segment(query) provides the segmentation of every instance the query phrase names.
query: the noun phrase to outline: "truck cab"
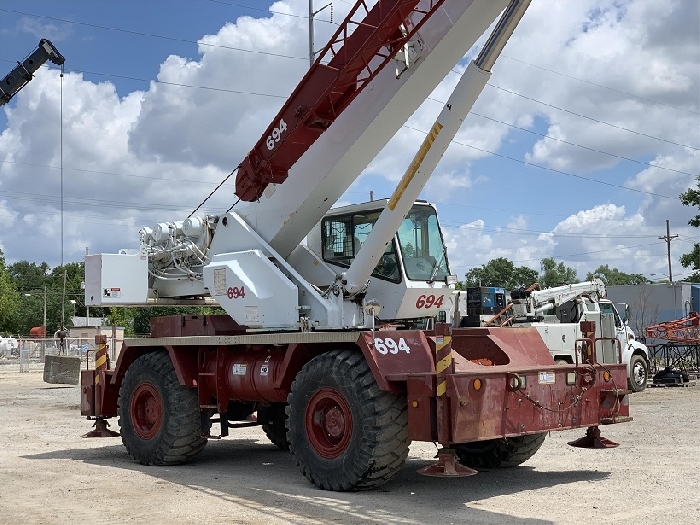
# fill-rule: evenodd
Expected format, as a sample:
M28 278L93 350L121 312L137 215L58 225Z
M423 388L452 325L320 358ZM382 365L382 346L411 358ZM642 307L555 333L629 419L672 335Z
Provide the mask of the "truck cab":
M626 303L622 303L624 315L621 316L613 303L607 299L600 299L599 306L602 315L607 314L612 316L614 320L615 330L616 336L620 343L622 350L622 362L627 365L628 371L628 379L630 388L635 391L642 391L646 386L647 378L649 367L649 355L646 345L637 340L634 332L629 326L629 307Z
M642 391L646 387L649 364L648 348L642 343L637 341L634 333L628 324L628 314L622 317L612 302L606 298L595 301L583 299L579 303L583 315L575 322L562 322L554 316L547 316L541 321L516 326L531 326L536 327L557 363L576 363L576 354L580 349L580 344L575 345L575 341L583 337L580 326L580 321L596 321L596 338L607 338L598 342L596 349L596 359L602 363L617 363L621 356L621 362L627 366L628 386L634 392ZM621 355L618 355L618 341Z
M369 278L366 294L367 299L381 298L378 319L384 322L412 319L418 321L436 317L444 320L453 307L452 290L456 277L450 274L447 255L435 207L424 201L416 201L391 240L386 246ZM376 200L365 203L341 207L329 211L310 233L307 238L307 247L336 273L341 274L347 270L356 258L386 205L386 200ZM305 274L304 269L300 268L300 273Z

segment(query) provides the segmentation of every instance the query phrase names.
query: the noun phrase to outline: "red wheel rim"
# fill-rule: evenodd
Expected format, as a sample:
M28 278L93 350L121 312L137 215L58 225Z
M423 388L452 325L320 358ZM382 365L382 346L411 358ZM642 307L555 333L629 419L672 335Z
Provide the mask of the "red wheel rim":
M132 397L130 407L131 422L134 430L139 437L145 440L152 439L158 432L162 423L163 411L161 399L159 392L151 383L141 383L135 390Z
M315 393L311 398L307 406L305 417L305 429L310 443L317 454L326 459L332 459L341 455L346 449L352 436L353 426L352 414L349 405L343 396L335 390L328 388L323 388Z

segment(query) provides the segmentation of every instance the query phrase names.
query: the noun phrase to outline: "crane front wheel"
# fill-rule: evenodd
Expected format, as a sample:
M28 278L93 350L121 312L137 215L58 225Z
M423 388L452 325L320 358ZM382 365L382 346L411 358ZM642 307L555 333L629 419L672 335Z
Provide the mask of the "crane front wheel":
M339 350L318 356L306 364L294 380L288 399L287 420L290 448L300 469L310 482L323 489L340 491L369 489L385 483L402 467L407 456L409 443L406 398L380 390L362 354L351 350Z
M647 384L648 368L649 368L648 363L642 355L633 355L630 361L629 368L628 387L634 392L639 392L644 390Z

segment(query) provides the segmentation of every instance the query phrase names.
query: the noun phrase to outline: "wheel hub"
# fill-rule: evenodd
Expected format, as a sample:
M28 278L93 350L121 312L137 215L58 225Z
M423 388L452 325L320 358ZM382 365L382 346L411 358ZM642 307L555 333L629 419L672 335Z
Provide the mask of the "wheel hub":
M159 432L163 417L163 411L161 397L155 386L149 383L141 383L135 390L132 397L130 407L131 423L136 434L141 438L145 440L151 439Z
M352 436L353 420L350 406L342 395L336 390L329 388L323 388L315 393L311 398L307 406L305 417L305 429L310 443L315 452L323 458L332 459L341 455L347 447Z

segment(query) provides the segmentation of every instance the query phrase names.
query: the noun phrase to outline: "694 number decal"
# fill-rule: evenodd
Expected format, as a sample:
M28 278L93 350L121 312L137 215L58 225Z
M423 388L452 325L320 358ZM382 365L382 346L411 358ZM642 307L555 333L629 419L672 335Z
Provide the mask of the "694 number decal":
M437 297L434 295L421 295L417 300L415 306L419 309L429 309L434 307L437 308L441 308L444 300L444 294Z
M374 339L374 346L377 352L383 355L387 355L389 353L394 354L398 354L399 351L405 351L407 354L410 353L410 347L402 337L397 341L392 338L378 338L380 337Z
M268 135L266 139L266 143L268 150L272 151L274 148L276 143L280 141L282 134L287 130L287 126L284 120L281 119L278 126L273 129L270 135Z
M234 299L245 298L245 290L244 286L239 287L241 288L235 287L229 287L227 290L227 297L230 299Z

